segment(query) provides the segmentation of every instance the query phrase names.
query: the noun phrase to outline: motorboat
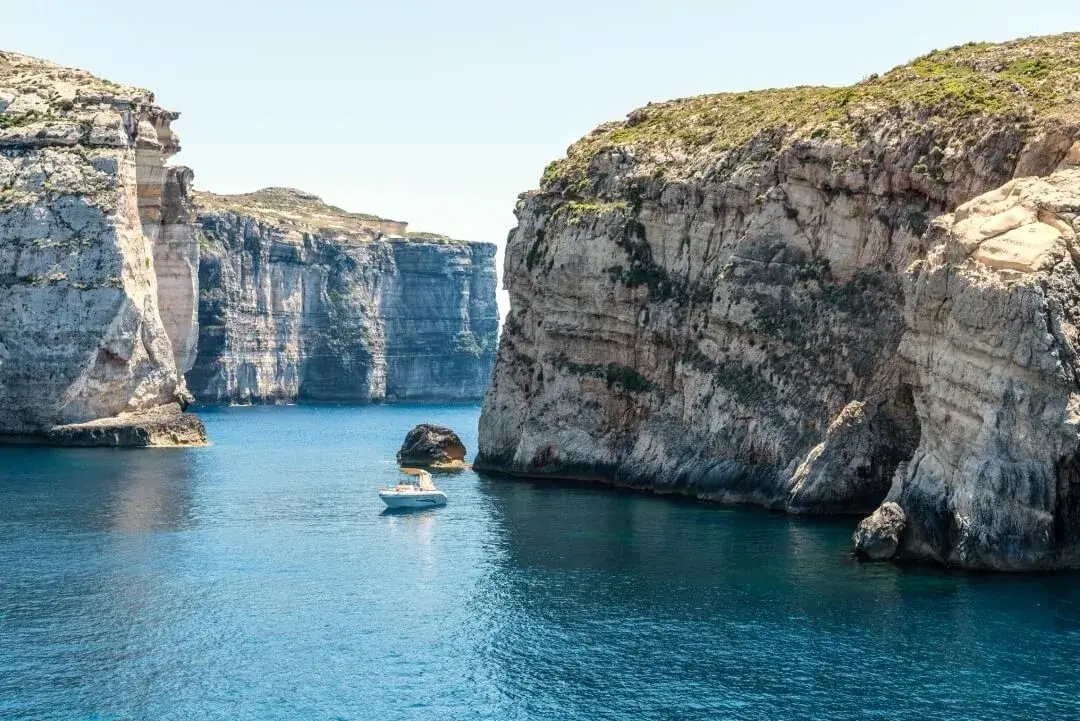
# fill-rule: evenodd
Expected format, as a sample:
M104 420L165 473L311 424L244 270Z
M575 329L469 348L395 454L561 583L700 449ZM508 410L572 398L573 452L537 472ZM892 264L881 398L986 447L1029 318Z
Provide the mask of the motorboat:
M404 468L400 470L410 477L391 488L384 488L379 490L378 495L389 508L424 508L442 506L447 503L447 497L445 493L435 487L430 473L420 469Z

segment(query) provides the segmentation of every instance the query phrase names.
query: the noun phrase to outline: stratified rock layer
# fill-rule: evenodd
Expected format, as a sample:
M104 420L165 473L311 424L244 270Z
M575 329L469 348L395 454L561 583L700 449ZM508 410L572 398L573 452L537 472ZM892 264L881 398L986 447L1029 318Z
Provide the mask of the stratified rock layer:
M200 336L197 360L186 379L200 403L270 403L304 401L352 402L480 399L488 386L496 352L498 321L493 244L458 241L435 235L406 235L405 223L342 211L298 190L271 188L241 196L198 195L198 219L203 235L200 274Z
M150 410L189 400L181 372L192 351L195 287L190 273L197 249L186 204L188 169L165 166L165 160L180 148L169 126L177 116L154 105L152 93L103 81L86 73L17 54L0 52L0 436L49 439L52 427ZM198 421L178 415L185 427Z
M991 453L955 427L938 423L942 438L927 440L927 381L912 380L921 354L918 338L947 332L905 305L906 269L940 241L924 235L935 217L1018 177L1050 174L1068 159L1080 134L1080 34L940 51L849 88L800 88L702 97L652 105L594 131L548 168L541 189L522 196L506 253L505 280L511 300L492 387L482 411L477 467L520 475L584 478L735 503L755 503L796 512L869 512L883 500L898 474L920 474L918 459L935 444L955 445L948 457L977 464ZM922 494L937 504L900 500L912 538L896 544L911 555L967 565L1006 566L1013 560L958 552L935 530L924 543L919 528L940 529L940 512L950 513L939 495ZM1041 526L1020 514L1011 557L1020 568L1043 563L1028 554ZM1028 263L1030 252L991 242L979 252L1005 268ZM980 414L974 399L965 398L955 414ZM1035 318L1033 304L1014 332ZM944 488L945 472L927 486Z
M174 403L147 410L83 423L55 426L48 431L46 438L48 445L80 447L159 447L204 445L206 441L205 428L197 416L183 412L180 405Z
M908 272L905 311L908 329L900 346L905 381L912 387L922 433L915 456L899 470L885 506L899 506L908 522L894 554L968 567L1014 570L1076 565L1080 558L1080 373L1077 354L1080 319L1080 244L1080 168L1070 168L1047 177L1019 179L961 206L955 213L937 220L927 238L933 244L927 256ZM857 536L856 549L861 552L870 544Z

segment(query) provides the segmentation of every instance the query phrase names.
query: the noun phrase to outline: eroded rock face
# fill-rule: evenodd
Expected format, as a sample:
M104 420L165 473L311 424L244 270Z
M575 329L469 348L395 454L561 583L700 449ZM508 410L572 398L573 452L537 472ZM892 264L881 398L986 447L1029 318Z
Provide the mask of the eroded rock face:
M887 501L902 508L909 524L899 554L967 567L1013 570L1075 565L1080 558L1080 478L1075 469L1080 436L1080 379L1077 362L1077 329L1080 324L1080 245L1080 168L1070 168L1047 177L1015 180L970 202L937 221L928 236L932 249L908 273L905 313L908 327L899 351L906 364L904 378L912 389L922 432L918 450L898 475Z
M159 285L155 262L161 251L159 241L182 249L189 259L197 252L193 236L183 231L187 169L166 167L165 162L179 147L169 125L178 116L156 106L149 92L110 83L79 71L21 55L0 52L0 413L0 435L47 437L52 427L149 410L189 399L161 310L193 303L194 286ZM172 325L178 339L192 334L179 316Z
M926 232L935 217L1019 177L1051 174L1075 149L1080 130L1073 111L1080 87L1075 70L1077 34L944 50L847 89L807 88L694 98L644 107L622 123L602 125L547 170L540 190L522 195L507 249L504 279L512 299L492 386L481 417L477 467L530 476L583 478L800 512L870 512L889 492L898 469L921 478L921 448L955 443L949 462L986 457L959 420L938 440L928 440L925 388L939 381L911 382L910 367L940 362L936 350L923 351L917 338L942 337L932 301L905 309L906 269L941 241ZM1023 241L998 235L974 251L995 274L1045 267L1060 256L1063 219L1023 228ZM993 299L973 279L966 323L991 311L1017 320L1012 332L1035 333L1036 291ZM923 543L922 512L897 498L909 521L911 545L950 555L939 532ZM945 259L934 286L942 299L956 291L952 266ZM1016 542L1028 548L1048 526L1023 522ZM954 414L983 413L971 397ZM927 506L949 508L941 496L925 495ZM974 555L952 554L958 563L977 565ZM920 329L900 346L909 323ZM1047 72L1025 75L1032 63Z
M412 429L407 435L397 455L399 465L409 467L432 468L457 468L465 466L466 449L459 436L450 428L429 424L421 424Z
M272 188L243 196L198 195L200 225L203 238L200 273L200 337L197 360L186 378L196 397L203 403L268 403L306 401L479 400L488 386L496 350L498 323L494 245L453 240L436 235L406 235L405 223L342 211L298 190Z

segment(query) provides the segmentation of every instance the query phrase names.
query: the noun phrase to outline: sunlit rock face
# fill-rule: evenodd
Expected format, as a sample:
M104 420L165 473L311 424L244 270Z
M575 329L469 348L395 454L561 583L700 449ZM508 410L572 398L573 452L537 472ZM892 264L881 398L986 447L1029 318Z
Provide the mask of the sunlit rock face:
M899 349L905 381L912 390L922 432L917 450L896 475L885 505L899 505L908 523L893 556L931 559L953 565L1011 570L1076 565L1080 557L1080 373L1077 355L1080 320L1080 245L1080 168L1068 168L1044 178L1016 179L936 220L927 238L931 249L906 273L906 331Z
M197 359L187 381L201 403L366 402L420 400L479 400L489 384L497 344L498 318L493 244L458 241L430 234L407 234L405 223L342 211L309 194L290 189L271 188L238 197L198 193L198 220L202 235L200 275L200 335Z
M180 147L169 126L178 116L155 105L152 93L98 79L88 73L17 54L0 52L0 434L7 438L62 442L63 434L49 434L53 427L185 404L189 400L181 370L193 351L194 315L182 311L193 306L196 290L190 272L198 249L185 208L189 170L165 165ZM159 433L160 446L201 442L202 431L196 420L177 414L186 428L175 444ZM176 282L185 272L168 261L174 256L186 259L186 280Z
M1080 88L1076 50L1079 34L939 51L848 88L800 88L708 96L650 105L592 131L545 171L540 189L522 195L506 251L505 282L511 299L492 385L481 416L477 467L531 477L580 478L802 513L871 513L887 496L901 507L905 537L896 539L896 553L970 566L1031 568L1065 563L1063 530L1050 537L1051 518L1071 518L1065 496L1052 492L1070 470L1070 391L1055 390L1053 412L996 394L1002 385L936 400L949 373L973 373L979 363L951 365L937 350L963 343L957 329L982 319L1032 356L1026 362L1052 368L1066 356L1062 343L1036 348L1030 335L1045 336L1035 277L1060 286L1060 305L1069 303L1069 214L1063 205L1042 220L1034 210L963 209L957 212L996 218L984 231L956 230L958 239L984 233L990 240L944 243L934 219L989 191L1041 193L1012 179L1051 175L1078 154ZM1007 415L1000 428L1056 433L1052 450L1011 438L1005 446L1040 468L1015 487L995 479L1005 437L981 429L991 411ZM976 521L997 500L1021 496L1024 488L1045 495L1025 503L1031 514ZM949 490L973 483L988 494L970 514ZM933 305L962 292L967 311ZM1013 388L1030 371L1003 364ZM970 256L942 255L941 244L972 249ZM1067 175L1045 181L1063 190Z

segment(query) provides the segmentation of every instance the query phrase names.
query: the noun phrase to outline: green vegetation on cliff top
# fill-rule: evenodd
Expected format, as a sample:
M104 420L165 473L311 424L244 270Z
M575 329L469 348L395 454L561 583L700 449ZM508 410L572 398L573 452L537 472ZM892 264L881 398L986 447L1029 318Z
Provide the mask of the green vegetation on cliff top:
M291 188L269 187L251 193L232 195L220 195L202 191L192 192L198 211L203 214L226 213L253 218L259 221L303 232L318 231L357 235L373 238L376 233L392 237L404 237L415 242L450 244L463 242L436 233L420 232L407 232L407 222L390 220L371 214L349 212L326 203L315 195Z
M116 102L153 102L153 94L146 90L122 85L95 76L84 70L64 66L23 54L0 50L0 94L12 94L17 101L0 113L0 127L14 127L42 120L57 119L51 115L70 112L85 100L94 104L101 100Z
M825 137L851 142L873 126L873 120L893 116L917 124L932 120L949 123L976 116L1006 116L1021 122L1042 118L1080 119L1080 32L1054 36L1029 38L1001 44L975 43L932 52L909 63L849 87L803 87L708 95L653 104L629 114L627 121L604 124L569 148L568 156L549 165L541 181L546 188L561 182L571 189L582 189L591 161L599 153L617 148L631 152L640 160L678 164L690 156L716 154L742 146L766 132L793 138Z
M247 194L222 195L201 191L194 191L193 196L199 208L214 212L232 212L267 220L303 222L336 221L337 225L348 226L353 223L374 224L381 222L394 223L375 215L360 213L352 213L325 203L317 196L291 188L268 187Z

